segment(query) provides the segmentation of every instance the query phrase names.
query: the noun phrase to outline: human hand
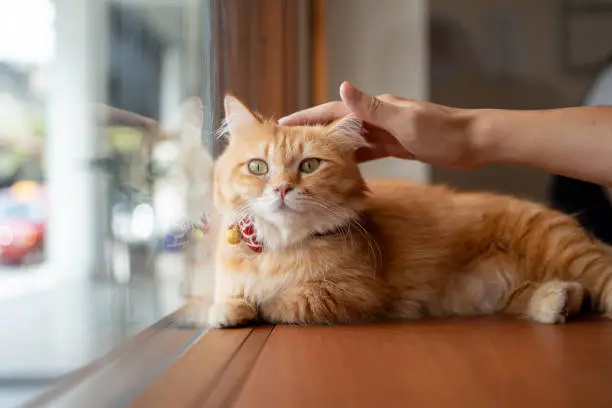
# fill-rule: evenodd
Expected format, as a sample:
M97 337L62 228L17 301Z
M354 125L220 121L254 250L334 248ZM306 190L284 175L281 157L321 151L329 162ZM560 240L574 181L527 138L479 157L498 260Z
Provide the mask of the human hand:
M386 157L394 157L418 160L429 164L457 168L473 168L483 164L478 158L476 141L471 132L471 116L468 111L389 95L383 95L376 97L366 94L345 81L340 88L341 101L333 101L292 114L279 120L281 125L297 125L309 123L328 123L352 113L364 122L365 136L372 147L357 152L358 161L366 161Z

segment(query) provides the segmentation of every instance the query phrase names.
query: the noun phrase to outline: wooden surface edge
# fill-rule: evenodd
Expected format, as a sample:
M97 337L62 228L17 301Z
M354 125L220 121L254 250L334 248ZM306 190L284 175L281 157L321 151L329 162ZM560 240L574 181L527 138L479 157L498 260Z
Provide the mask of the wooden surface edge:
M206 400L197 406L205 408L222 407L229 407L240 392L243 385L256 362L260 354L274 330L274 326L261 326L253 329L250 335L245 341L234 357L228 364L223 372L219 377L210 394L206 396Z
M52 387L25 403L24 408L44 407L52 404L55 406L71 406L61 401L69 394L72 393L92 378L112 365L130 355L138 355L137 351L142 349L143 346L153 341L169 329L175 327L175 320L177 315L180 311L174 313L165 317L149 327L140 332L135 336L92 362L61 377ZM202 331L190 329L186 338L192 339L198 336ZM120 379L126 382L135 381L135 379ZM187 344L177 344L176 347L183 347ZM122 373L116 373L120 378ZM182 343L190 343L188 340Z
M272 329L264 326L232 329L212 329L208 331L181 356L162 374L143 391L128 407L134 408L179 407L200 407L206 403L209 407L216 403L225 404L231 393L248 372L269 334Z

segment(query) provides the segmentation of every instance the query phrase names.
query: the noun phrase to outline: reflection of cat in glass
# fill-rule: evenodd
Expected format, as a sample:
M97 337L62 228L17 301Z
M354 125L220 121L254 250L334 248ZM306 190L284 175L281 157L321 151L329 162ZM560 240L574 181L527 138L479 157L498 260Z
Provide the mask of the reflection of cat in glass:
M388 319L413 319L425 316L474 315L501 313L520 315L542 323L561 323L581 309L586 293L598 311L612 316L612 259L600 242L585 234L573 218L532 202L498 194L456 192L441 186L428 186L405 181L364 181L353 156L355 149L365 146L360 123L351 116L326 126L284 127L262 119L230 95L225 99L227 148L215 164L215 205L218 212L215 256L216 282L214 303L209 312L209 324L216 327L229 327L261 320L274 323L323 324L364 322Z
M182 291L184 296L189 298L187 315L182 317L188 320L201 321L204 317L198 315L212 293L213 277L213 256L215 232L213 195L213 161L211 155L202 142L203 105L200 99L194 97L183 102L180 112L180 127L178 135L179 154L177 160L178 166L172 176L163 178L166 184L184 185L183 191L185 196L186 218L183 226L176 237L185 250L185 273Z
M165 236L164 244L167 248L184 250L185 262L182 290L184 296L191 298L194 304L200 305L202 300L199 296L212 294L213 275L211 262L213 245L211 216L213 207L212 190L213 160L202 142L202 127L203 109L202 102L197 98L192 98L183 102L177 112L165 126L163 130L157 121L132 112L104 105L95 105L97 116L101 124L106 125L116 124L140 130L144 136L138 153L151 161L149 173L141 168L131 173L135 176L126 182L131 186L137 186L150 176L155 177L154 189L153 193L158 223ZM156 153L164 152L165 160L156 160ZM186 209L184 219L180 219L180 208ZM175 158L173 152L178 152Z

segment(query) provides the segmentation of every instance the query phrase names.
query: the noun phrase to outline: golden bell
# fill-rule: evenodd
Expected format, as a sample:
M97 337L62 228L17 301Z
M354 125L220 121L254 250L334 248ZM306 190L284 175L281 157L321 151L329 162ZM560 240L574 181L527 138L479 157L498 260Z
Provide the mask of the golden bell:
M238 227L236 226L227 230L226 235L226 239L229 244L234 245L240 243L241 239L241 233Z

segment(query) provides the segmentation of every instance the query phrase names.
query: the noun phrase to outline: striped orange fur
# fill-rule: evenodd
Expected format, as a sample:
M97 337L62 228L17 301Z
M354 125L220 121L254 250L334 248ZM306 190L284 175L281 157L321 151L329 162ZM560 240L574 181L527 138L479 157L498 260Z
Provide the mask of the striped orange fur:
M503 313L525 316L541 323L564 323L567 316L578 313L587 297L598 312L612 316L612 257L609 249L583 231L573 218L535 203L503 195L457 192L445 187L423 185L403 180L364 181L353 157L354 150L364 145L356 119L348 118L327 126L282 127L273 122L261 120L233 97L226 97L228 147L215 165L215 202L223 224L230 225L245 214L253 218L259 237L264 243L264 251L256 254L245 245L229 245L220 233L216 253L216 281L215 302L209 312L209 324L218 327L236 326L260 319L274 323L325 324L420 318L424 316L462 316ZM248 162L253 159L264 160L267 170L266 174L251 174ZM316 171L304 173L300 163L309 158L321 159ZM288 187L286 196L280 198L278 186Z

